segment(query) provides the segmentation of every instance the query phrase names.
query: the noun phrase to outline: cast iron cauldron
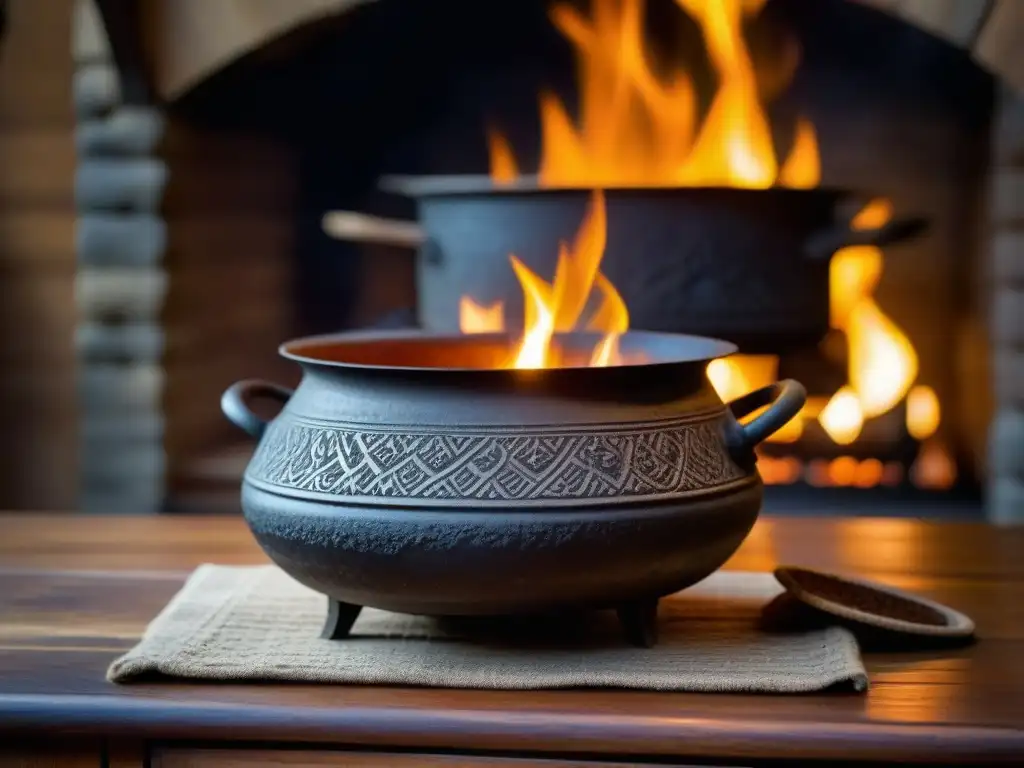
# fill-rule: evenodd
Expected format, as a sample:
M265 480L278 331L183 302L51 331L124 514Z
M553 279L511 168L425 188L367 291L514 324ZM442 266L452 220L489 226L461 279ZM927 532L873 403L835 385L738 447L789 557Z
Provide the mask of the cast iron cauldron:
M925 226L921 218L895 219L878 229L854 231L849 223L869 199L835 189L765 189L654 187L606 189L607 241L601 268L625 299L633 328L721 337L736 342L745 353L777 353L817 344L829 329L829 261L836 250L854 244L886 245L919 233ZM417 263L417 310L421 328L433 331L458 331L459 296L469 295L482 304L503 300L509 329L522 327L522 293L508 260L512 252L546 280L554 277L559 241L571 242L584 219L591 190L542 188L529 179L496 187L487 178L467 176L387 179L384 187L416 198L420 224L382 220L345 212L328 213L323 224L328 234L347 239L384 241L419 247Z
M657 599L695 583L720 567L742 542L758 515L763 489L754 464L753 447L793 417L806 401L803 386L790 380L758 390L725 407L706 378L706 363L735 351L733 344L708 338L641 332L625 333L619 346L628 359L641 354L647 362L606 368L567 367L537 372L493 368L513 342L503 335L436 336L405 331L344 334L284 343L280 354L300 364L305 375L295 392L262 381L241 381L225 391L221 405L228 418L260 441L242 482L242 507L251 531L272 560L298 581L330 597L326 636L344 637L362 606L426 615L503 615L589 607L617 607L631 641L652 643ZM576 332L556 338L571 359L592 349L598 336ZM262 396L286 403L278 416L266 423L248 407L251 400ZM768 409L744 426L736 420L768 404Z

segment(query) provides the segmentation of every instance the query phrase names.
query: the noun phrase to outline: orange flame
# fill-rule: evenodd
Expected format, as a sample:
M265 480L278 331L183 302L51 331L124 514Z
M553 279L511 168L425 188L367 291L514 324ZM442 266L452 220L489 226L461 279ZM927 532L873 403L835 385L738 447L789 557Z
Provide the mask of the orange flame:
M844 386L838 390L818 416L819 422L830 437L837 445L847 445L855 441L862 431L864 420L864 415L860 400L850 386Z
M906 424L909 434L916 439L922 441L930 437L937 431L941 418L941 410L938 396L932 388L924 385L917 385L911 389L907 396L906 411Z
M518 175L518 167L511 147L505 138L494 130L488 132L490 152L491 178L496 183L506 183L515 179Z
M925 441L921 448L919 455L910 471L913 482L920 488L934 490L947 490L955 484L957 479L956 465L950 452L942 442L933 438Z
M695 86L689 74L677 65L660 77L652 64L643 33L645 6L643 0L593 0L589 19L567 4L555 4L549 13L553 23L575 48L579 72L579 121L575 124L561 100L550 92L541 93L539 101L542 135L542 155L539 171L540 185L583 187L639 186L719 186L763 188L778 184L802 188L816 187L821 177L817 141L812 123L800 119L789 155L780 165L773 144L769 121L760 101L756 69L742 35L742 21L758 13L766 0L677 0L677 4L699 24L719 85L701 125ZM506 138L496 130L489 130L492 177L498 183L515 177L517 166Z
M852 442L860 432L864 419L879 416L891 410L907 395L917 376L918 362L914 347L899 327L882 311L873 298L883 267L883 253L878 247L856 246L842 249L834 255L830 267L830 320L833 327L846 333L848 347L848 385L837 392L819 416L819 422L835 443L842 444ZM864 207L854 218L851 225L855 229L877 228L892 218L892 203L887 200L877 198Z
M940 419L939 399L931 387L914 386L918 371L918 358L913 346L902 330L883 312L873 297L883 272L883 253L878 247L856 246L842 249L833 256L830 267L830 320L832 327L846 333L848 352L848 382L823 404L813 397L797 417L768 440L775 443L793 442L801 436L805 423L815 418L836 445L850 445L861 435L865 420L883 415L906 398L908 432L921 441L937 432ZM778 361L774 356L736 356L726 361L716 361L707 367L709 379L721 397L728 400L774 379ZM893 212L891 201L877 198L868 204L854 217L851 226L855 229L877 228L888 222Z
M821 171L820 166L820 159L815 129L811 123L802 117L797 123L796 134L791 151L780 172L779 183L783 186L793 188L812 188L817 186L820 180Z
M876 417L890 411L907 395L918 374L918 359L913 346L901 329L885 314L872 297L881 275L883 256L879 248L867 246L843 249L836 253L831 264L830 287L833 297L833 307L843 309L833 313L833 323L847 334L848 346L848 374L850 385L856 393L865 418ZM884 225L892 217L892 205L886 199L871 202L853 219L853 229L867 229Z
M554 334L578 330L585 330L604 334L591 353L588 364L596 368L623 363L618 347L619 336L629 328L629 316L625 303L611 281L598 271L605 249L606 213L604 194L596 190L592 195L590 206L572 245L561 243L553 284L548 284L514 255L509 255L512 267L524 293L524 334L508 365L519 370L554 367L565 363L564 356L553 342ZM500 302L489 307L482 307L467 296L460 301L460 330L465 333L473 333L504 330L504 307ZM596 298L598 307L587 313Z
M677 65L665 75L657 75L644 39L644 0L593 0L589 19L567 3L555 3L550 12L551 21L575 49L579 73L579 120L575 123L562 101L549 91L539 95L542 141L539 181L542 186L588 187L717 185L760 189L777 183L804 188L817 186L820 176L817 140L812 123L800 119L788 157L781 164L776 157L768 118L761 103L755 67L742 34L742 21L758 13L766 0L677 0L678 5L699 24L719 84L701 125L696 90L689 74ZM561 245L553 284L549 285L513 256L509 258L525 295L524 332L512 364L520 368L551 367L561 356L551 343L554 334L577 328L593 294L599 294L601 303L584 327L606 334L593 350L590 365L611 365L619 361L617 337L628 329L628 310L614 286L599 271L606 231L604 197L598 192L572 247ZM506 136L491 127L488 132L492 181L498 184L511 182L519 175L519 166ZM505 320L464 296L460 310L460 326L466 333L494 329ZM796 426L777 439L797 439Z
M480 333L499 332L504 330L504 303L500 301L496 302L489 306L477 304L471 297L463 296L460 300L460 330L465 333Z

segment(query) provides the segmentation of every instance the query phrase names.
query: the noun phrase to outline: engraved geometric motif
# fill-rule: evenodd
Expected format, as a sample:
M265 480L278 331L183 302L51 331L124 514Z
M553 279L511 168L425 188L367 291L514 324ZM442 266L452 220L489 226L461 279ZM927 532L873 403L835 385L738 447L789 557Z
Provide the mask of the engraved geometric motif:
M722 418L687 424L655 426L626 431L548 433L537 435L493 432L486 434L403 433L339 428L278 419L266 432L246 474L249 479L273 486L340 497L376 497L414 500L533 501L664 495L719 486L745 476L725 448Z

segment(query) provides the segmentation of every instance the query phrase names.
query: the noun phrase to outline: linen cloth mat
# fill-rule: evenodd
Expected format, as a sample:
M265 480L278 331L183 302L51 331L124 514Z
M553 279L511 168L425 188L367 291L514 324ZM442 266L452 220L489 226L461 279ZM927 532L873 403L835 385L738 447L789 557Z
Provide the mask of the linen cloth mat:
M855 638L845 628L831 627L802 632L767 632L758 625L762 607L784 591L770 574L721 571L660 603L658 643L651 649L626 645L614 611L597 611L553 618L435 619L364 608L346 640L319 639L327 607L325 597L302 586L274 566L236 567L205 565L195 570L185 585L147 629L140 643L108 668L108 680L121 683L154 677L495 689L537 689L593 687L680 691L789 693L817 691L839 685L865 691L868 682Z

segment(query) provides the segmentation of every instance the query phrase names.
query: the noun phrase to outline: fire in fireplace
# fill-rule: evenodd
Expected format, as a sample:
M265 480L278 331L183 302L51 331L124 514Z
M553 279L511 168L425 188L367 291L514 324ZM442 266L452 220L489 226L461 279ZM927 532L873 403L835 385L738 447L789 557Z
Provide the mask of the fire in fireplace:
M541 138L537 180L542 187L702 186L814 188L821 180L817 135L813 122L802 115L795 119L787 155L779 162L765 102L784 92L797 68L799 48L790 34L756 58L746 43L742 26L761 12L764 0L675 1L699 25L717 83L708 108L701 110L694 76L677 62L657 61L644 35L644 0L593 0L589 18L570 4L556 3L550 10L551 20L572 46L578 62L579 118L574 120L560 97L547 90L539 98ZM833 256L829 271L829 332L820 347L824 365L835 370L812 396L805 409L760 450L760 470L767 484L857 487L898 486L906 482L925 490L948 490L957 480L957 469L950 449L940 434L942 408L936 390L921 378L917 351L906 332L880 305L875 293L884 270L884 252L873 244L843 248ZM603 198L599 196L574 248L561 247L554 286L547 284L512 254L509 259L526 297L523 352L516 364L539 367L545 364L536 340L555 330L573 330L593 284L602 290L604 301L588 328L617 333L628 329L628 312L613 284L598 270L605 239ZM778 355L739 355L710 363L708 375L719 394L728 401L776 380L786 365ZM471 295L460 296L460 327L465 333L505 330L504 302L481 304ZM491 178L500 185L521 175L510 140L496 127L488 129ZM893 218L892 202L877 197L852 217L853 229L880 228Z
M799 379L811 390L809 406L760 452L761 473L775 491L829 504L868 489L921 499L925 490L952 486L976 495L987 419L976 375L988 345L972 265L980 262L981 206L993 96L991 79L960 52L904 23L847 0L724 2L589 0L457 2L436 7L399 1L364 4L336 31L299 45L255 71L242 64L190 97L190 112L229 127L263 121L296 156L288 181L297 183L298 199L275 223L295 227L294 246L278 249L294 280L288 323L272 331L278 340L369 325L398 309L427 329L479 331L501 327L546 336L549 328L598 326L612 335L623 329L711 332L703 319L744 323L718 335L740 342L740 330L761 332L763 344L740 343L742 354L709 367L708 377L726 399L776 377ZM665 277L680 262L676 240L692 236L674 214L682 199L690 220L702 220L706 186L718 186L749 225L704 216L708 235L728 233L745 242L742 264L732 248L705 248L700 258L727 265L744 292L756 283L743 270L807 282L791 292L706 293L687 303ZM423 238L429 208L418 195L394 194L382 179L437 176L486 178L479 198L504 196L515 216L503 218L476 206L461 226L461 272L437 267ZM860 192L836 215L862 234L912 213L929 218L929 235L896 247L872 245L866 238L817 262L803 259L768 225L821 205L837 189ZM322 231L322 215L339 209L404 221L374 242L343 242ZM799 343L782 322L786 310L814 313L821 323ZM628 210L659 208L665 213L655 234ZM586 245L603 208L603 254ZM558 216L535 211L542 197L564 201ZM248 364L228 373L226 364L217 388L252 371ZM768 323L753 299L779 309ZM533 354L530 366L546 363L557 349ZM571 299L554 295L571 275ZM367 62L376 62L372 83L364 76ZM232 106L248 92L246 110ZM517 196L527 182L538 192Z
M845 372L842 383L833 391L813 393L802 413L761 450L760 469L767 484L788 485L802 481L815 486L857 487L898 486L906 481L923 490L948 490L956 481L956 467L948 446L938 434L941 421L941 406L934 388L919 380L918 354L905 331L883 311L874 295L884 269L883 250L869 245L840 249L830 265L830 332L821 347L824 358ZM778 356L740 356L711 363L708 373L718 392L729 399L775 378L781 369ZM857 215L854 226L877 226L891 215L891 204L880 198Z
M698 23L718 83L703 118L693 77L677 61L656 67L645 39L645 3L641 0L594 0L589 19L568 3L556 3L550 10L551 20L574 48L578 64L580 101L578 122L573 120L563 102L550 91L540 95L541 157L538 172L540 184L597 187L656 186L688 186L766 188L775 185L797 188L816 187L820 178L817 138L812 123L801 117L796 120L788 156L779 165L768 118L762 106L762 86L743 36L743 21L757 15L767 0L675 0L679 7ZM516 178L518 165L506 136L493 128L489 133L492 178L499 182ZM770 91L783 92L799 58L793 38L785 38L771 63L775 79Z
M521 340L508 365L518 369L556 368L566 362L554 339L555 333L584 330L603 334L590 355L589 365L596 368L644 361L633 356L625 357L619 351L617 337L629 329L629 317L626 304L612 283L599 269L605 248L606 232L606 212L604 194L599 189L593 193L591 205L572 246L561 244L553 283L547 283L512 253L508 258L523 291L525 308ZM504 304L500 301L483 307L469 295L460 298L460 330L465 333L505 332Z

